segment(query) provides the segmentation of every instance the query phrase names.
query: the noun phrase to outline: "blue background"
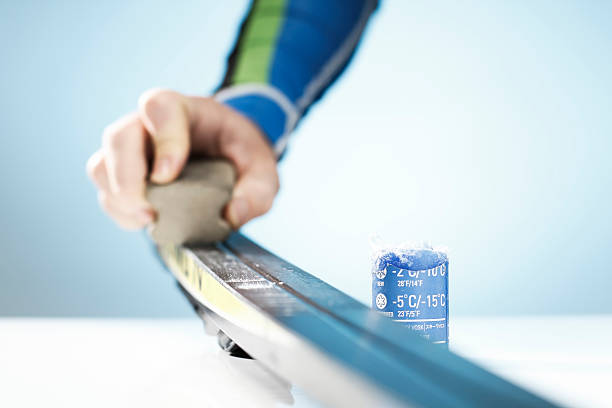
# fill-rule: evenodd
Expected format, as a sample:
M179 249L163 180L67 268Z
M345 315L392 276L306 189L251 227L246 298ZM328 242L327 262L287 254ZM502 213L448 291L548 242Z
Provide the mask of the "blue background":
M369 234L376 232L388 241L427 240L450 248L450 314L494 314L611 313L610 286L612 166L608 157L612 147L612 34L610 2L524 1L508 2L383 2L350 69L295 134L281 167L282 190L271 214L250 224L244 231L282 256L370 304ZM0 315L189 316L191 311L153 256L144 235L119 231L98 209L94 190L83 171L87 157L98 147L103 126L135 108L140 93L155 85L206 96L221 79L225 61L247 2L175 1L51 1L0 2Z

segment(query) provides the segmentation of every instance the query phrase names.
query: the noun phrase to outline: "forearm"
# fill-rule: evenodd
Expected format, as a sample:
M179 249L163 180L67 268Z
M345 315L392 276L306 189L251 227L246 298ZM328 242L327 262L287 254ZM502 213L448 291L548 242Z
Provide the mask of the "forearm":
M374 0L254 0L242 25L238 40L229 58L227 72L216 98L248 117L259 126L279 154L284 148L289 134L310 107L338 77L351 59L368 20L378 3Z

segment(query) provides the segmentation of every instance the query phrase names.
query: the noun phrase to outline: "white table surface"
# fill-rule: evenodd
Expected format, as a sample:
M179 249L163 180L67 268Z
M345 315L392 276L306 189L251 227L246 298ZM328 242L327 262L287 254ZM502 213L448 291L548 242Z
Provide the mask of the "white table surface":
M215 337L205 335L198 318L176 320L90 319L22 319L2 318L0 322L0 407L83 407L112 406L149 407L318 406L300 390L271 375L254 361L229 357L217 347ZM562 316L558 317L496 318L451 318L451 349L482 364L497 373L566 406L587 407L612 407L612 316Z

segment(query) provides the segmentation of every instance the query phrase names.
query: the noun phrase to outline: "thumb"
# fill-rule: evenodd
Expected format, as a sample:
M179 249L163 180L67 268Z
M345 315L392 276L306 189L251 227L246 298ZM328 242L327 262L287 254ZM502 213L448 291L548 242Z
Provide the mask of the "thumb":
M190 148L189 121L184 96L176 92L168 90L153 89L144 93L139 100L139 113L142 121L153 142L153 164L150 178L153 182L163 184L171 181L178 177L188 158Z
M267 212L271 207L279 187L278 177L275 166L276 164L273 160L269 163L262 161L248 170L240 176L235 186L232 198L226 208L226 217L234 229L237 229L250 220Z

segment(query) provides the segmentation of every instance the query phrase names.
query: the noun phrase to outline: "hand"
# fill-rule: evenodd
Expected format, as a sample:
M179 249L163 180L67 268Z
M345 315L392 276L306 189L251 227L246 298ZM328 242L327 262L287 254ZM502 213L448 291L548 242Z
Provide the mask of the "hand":
M97 187L99 200L104 211L124 229L139 229L152 222L157 214L145 197L146 180L161 184L168 183L177 178L191 153L227 158L236 167L237 180L230 202L226 205L224 216L235 229L252 219L267 212L271 207L279 186L275 155L260 129L243 115L210 98L187 96L169 90L151 90L142 95L139 101L139 111L115 122L104 130L102 148L91 156L87 164L88 175ZM151 158L151 171L148 166Z

